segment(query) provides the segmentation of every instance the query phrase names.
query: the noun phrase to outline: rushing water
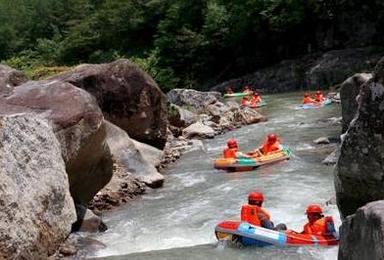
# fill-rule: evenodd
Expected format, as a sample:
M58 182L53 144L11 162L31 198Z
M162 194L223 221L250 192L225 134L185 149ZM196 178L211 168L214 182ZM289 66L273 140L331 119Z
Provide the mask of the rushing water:
M107 259L256 259L337 259L337 247L323 248L316 247L280 248L275 247L259 248L237 248L218 244L214 235L214 226L221 221L239 218L240 206L246 202L248 192L254 190L262 191L266 199L263 206L269 211L275 223L284 222L289 228L300 231L306 222L305 209L308 204L315 203L322 205L326 215L332 215L336 221L336 225L340 224L338 212L335 205L326 205L326 201L334 196L332 167L320 164L326 154L315 147L312 140L322 136L338 136L340 126L330 124L328 118L340 116L339 106L335 105L313 110L297 110L296 106L301 98L301 92L281 95L273 95L265 97L268 105L260 111L269 117L268 122L253 125L229 132L212 140L205 141L206 151L197 151L184 155L167 173L164 188L150 191L140 199L105 215L104 218L109 228L107 232L99 234L94 237L107 245L106 249L98 252L98 256L114 256ZM277 133L284 144L294 150L291 160L263 167L251 172L229 173L213 169L212 160L220 156L228 138L237 138L241 150L250 150L259 145L269 132Z

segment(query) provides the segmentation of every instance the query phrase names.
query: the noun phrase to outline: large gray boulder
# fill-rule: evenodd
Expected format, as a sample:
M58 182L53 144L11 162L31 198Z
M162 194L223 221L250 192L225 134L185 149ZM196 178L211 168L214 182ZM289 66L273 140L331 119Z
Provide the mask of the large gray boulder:
M356 100L358 95L360 91L360 86L367 82L368 80L372 78L372 74L366 73L358 73L349 78L342 83L340 91L340 95L342 112L342 133L346 132L348 128L350 123L355 116L357 111L358 105Z
M152 165L156 167L160 166L161 162L164 152L152 146L137 141L132 139L133 142L135 146L139 151L142 155L145 160Z
M68 82L92 94L96 99L106 119L124 130L133 138L137 140L154 146L161 149L164 147L166 140L167 118L166 103L165 96L152 78L136 65L125 59L121 59L114 62L106 64L88 65L81 65L68 72L56 76L50 79Z
M114 125L112 123L106 122L107 128L107 142L112 154L114 161L119 165L124 168L126 172L132 173L136 178L150 187L154 188L162 186L164 179L164 177L157 171L155 167L146 160L141 153L139 149L137 149L134 142L130 138L125 131Z
M8 94L0 98L0 115L9 115L28 112L29 113L38 114L52 122L54 132L60 143L63 158L66 165L66 170L69 178L71 194L75 201L79 203L86 203L91 200L96 193L108 182L112 176L112 164L111 155L105 141L105 127L102 113L95 99L87 92L68 83L56 81L30 81L15 88Z
M206 125L201 122L197 122L182 130L182 133L183 137L188 138L212 138L215 136L215 132L212 127Z
M339 253L338 260L350 260L373 259L384 259L384 200L379 201L371 202L357 210L355 214L349 216L344 220L340 230L340 238Z
M345 217L355 212L360 207L371 201L382 199L384 196L384 173L383 169L384 161L384 140L383 136L384 130L384 58L377 65L373 74L373 78L361 86L358 102L358 113L351 123L342 143L341 150L335 173L335 186L338 206L342 216Z
M19 71L5 65L0 65L0 95L8 93L12 90L12 88L28 81L28 79L25 74Z
M59 143L56 138L51 127L47 121L29 114L13 116L0 116L0 196L0 259L45 259L54 252L70 233L72 223L76 221L76 214L74 204L69 191L69 184Z
M220 100L221 94L218 92L203 92L191 89L174 89L167 93L168 101L171 103L185 108L188 110L199 113L203 112L204 108L211 104L213 104Z

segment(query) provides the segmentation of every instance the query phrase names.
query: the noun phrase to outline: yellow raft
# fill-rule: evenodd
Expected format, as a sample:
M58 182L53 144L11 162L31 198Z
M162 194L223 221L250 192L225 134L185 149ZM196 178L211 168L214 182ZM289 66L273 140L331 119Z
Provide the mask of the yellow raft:
M260 166L273 163L284 160L289 160L291 153L290 149L283 146L282 150L266 155L258 156L260 157L244 158L222 158L214 160L214 168L219 169L230 171L249 171L257 168Z

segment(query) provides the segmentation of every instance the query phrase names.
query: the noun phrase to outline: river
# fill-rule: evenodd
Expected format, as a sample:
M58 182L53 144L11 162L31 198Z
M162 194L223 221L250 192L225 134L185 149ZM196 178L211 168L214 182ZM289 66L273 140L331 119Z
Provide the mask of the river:
M326 215L332 215L339 227L340 219L336 205L326 205L326 201L334 196L333 167L320 164L328 152L315 146L312 141L321 136L338 136L341 129L340 125L331 124L329 118L340 116L340 107L336 104L314 110L297 110L296 106L301 100L302 93L291 93L266 96L267 106L260 111L269 118L267 122L252 125L238 129L204 142L206 151L195 151L185 155L166 172L164 188L149 191L141 198L104 215L104 219L109 228L105 233L97 234L92 237L108 245L106 249L97 252L97 256L111 259L260 259L337 259L337 247L322 248L316 247L279 248L275 247L259 248L239 248L218 244L214 234L214 226L222 220L238 219L241 205L246 202L248 192L255 190L263 191L265 198L264 207L269 211L275 223L284 222L289 228L300 231L306 222L305 209L308 204L317 203L323 206ZM220 156L228 138L237 138L241 150L251 150L261 143L269 132L277 133L283 143L292 149L293 155L291 160L263 167L251 172L229 173L213 169L212 160Z

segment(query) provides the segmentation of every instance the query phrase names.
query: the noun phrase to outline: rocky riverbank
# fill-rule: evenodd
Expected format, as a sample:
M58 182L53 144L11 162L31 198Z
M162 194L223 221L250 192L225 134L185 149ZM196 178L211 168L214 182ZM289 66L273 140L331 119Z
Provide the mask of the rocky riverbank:
M0 95L1 135L2 171L8 178L2 178L6 193L12 194L3 205L0 226L3 226L0 253L1 258L26 258L47 257L53 254L70 233L77 230L97 232L106 228L99 217L87 209L87 205L97 213L114 208L145 192L149 188L157 188L163 186L164 178L158 171L190 149L204 149L200 139L209 138L234 128L265 120L257 111L220 103L220 93L210 93L196 92L194 96L190 96L190 90L178 90L168 95L168 99L186 94L191 97L184 100L185 104L171 104L152 79L145 73L127 60L119 60L109 64L79 66L70 71L42 81L30 81L20 72L6 66L0 66ZM189 113L192 117L186 122L183 115ZM70 251L67 246L62 249L64 255ZM211 98L206 102L202 102L202 96ZM13 218L16 209L20 218ZM13 222L12 234L8 228ZM44 180L39 181L43 173Z

